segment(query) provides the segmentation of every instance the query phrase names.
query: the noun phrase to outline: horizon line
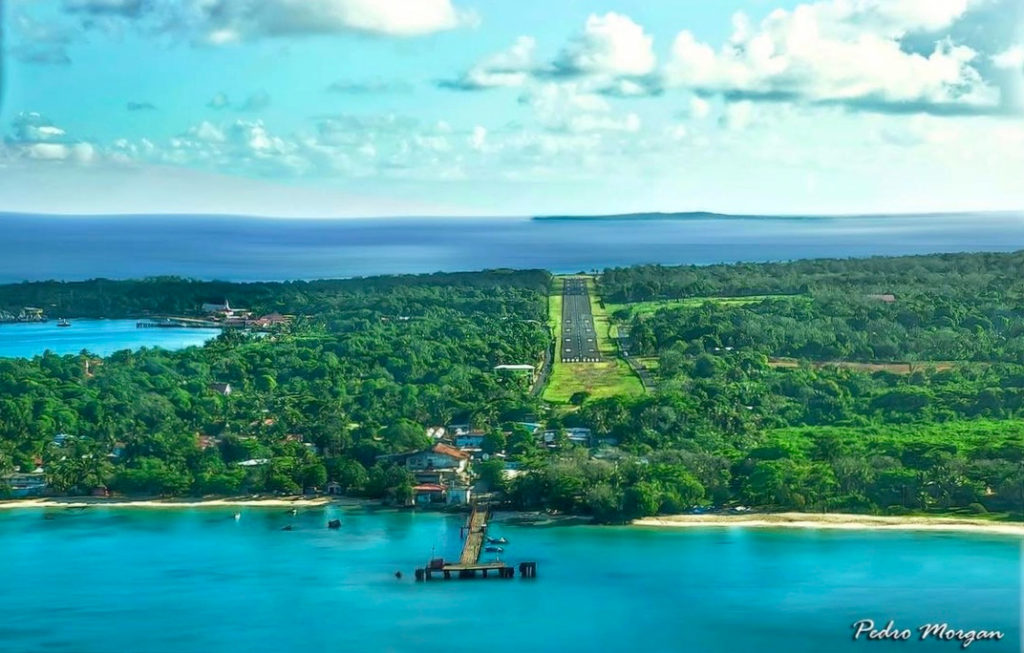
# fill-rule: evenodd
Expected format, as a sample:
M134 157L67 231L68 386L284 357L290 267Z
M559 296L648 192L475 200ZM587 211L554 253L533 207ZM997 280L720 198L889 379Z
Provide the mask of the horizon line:
M121 212L105 213L93 212L79 213L0 210L0 218L14 217L75 219L80 218L214 218L268 220L303 220L316 221L347 220L433 220L456 219L518 219L561 220L588 219L630 219L688 217L698 217L741 219L803 219L905 217L937 217L961 215L1005 215L1024 214L1023 207L998 209L956 209L937 211L858 212L842 213L823 212L819 213L747 213L734 213L705 210L667 211L662 210L607 213L493 214L419 214L359 215L281 215L228 212Z

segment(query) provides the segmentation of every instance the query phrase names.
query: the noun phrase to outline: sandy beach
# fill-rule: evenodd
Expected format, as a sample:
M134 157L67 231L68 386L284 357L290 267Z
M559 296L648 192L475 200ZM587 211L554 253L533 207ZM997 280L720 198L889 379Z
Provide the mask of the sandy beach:
M299 497L292 498L286 497L262 498L246 497L190 500L182 499L171 499L165 500L157 499L135 500L113 498L113 499L86 497L61 497L59 498L37 498L0 501L0 509L49 508L81 508L90 507L145 508L149 509L160 508L178 509L185 508L251 507L284 508L315 507L331 503L331 499L324 497L311 498Z
M1024 524L955 518L907 516L882 516L830 513L790 513L734 514L708 514L661 516L639 519L632 522L636 526L682 528L705 527L790 528L844 530L890 530L913 531L939 531L1024 536Z

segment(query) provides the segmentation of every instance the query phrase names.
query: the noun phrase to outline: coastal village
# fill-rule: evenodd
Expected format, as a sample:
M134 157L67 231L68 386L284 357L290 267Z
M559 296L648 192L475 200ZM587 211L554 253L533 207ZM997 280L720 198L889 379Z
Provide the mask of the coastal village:
M247 308L232 307L227 298L218 300L211 300L200 304L195 314L175 316L157 315L138 319L136 326L140 328L186 328L247 329L261 331L266 331L285 328L293 321L294 316L273 312L259 316ZM42 307L26 306L19 308L0 308L0 323L46 323L54 318ZM65 317L59 317L59 326L70 326L71 322Z
M415 481L411 494L397 502L402 507L439 508L470 506L474 498L485 497L490 489L481 483L473 465L489 461L500 461L504 478L514 478L519 471L518 463L508 460L504 451L486 451L489 432L471 428L468 423L426 428L426 435L433 443L422 449L380 456L380 461L406 469ZM551 450L570 445L589 446L594 443L590 429L576 427L556 430L544 429L540 423L520 422L513 426L526 430L541 446ZM0 478L0 483L7 485L11 498L45 497L53 494L47 484L42 457L36 459L36 468L29 470L19 470ZM339 496L343 494L341 485L333 480L320 487L304 487L304 495ZM222 438L196 434L196 445L201 450L222 445ZM51 446L62 450L75 442L76 436L60 432L54 437ZM240 460L234 464L242 468L257 468L269 464L269 459ZM211 384L209 391L225 395L233 393L230 384ZM89 493L94 497L109 497L112 493L104 486L95 486ZM116 443L108 457L116 461L123 453L124 443ZM266 418L251 426L273 426L274 418ZM284 440L302 442L302 437L295 435L286 435ZM301 443L315 453L320 453L312 443ZM501 431L502 438L512 435L511 431ZM612 441L605 439L599 444L610 445Z
M520 470L518 462L509 460L502 447L488 446L489 433L465 423L454 423L443 426L426 427L425 435L432 445L422 449L379 456L381 463L398 466L408 471L415 483L410 495L393 502L405 507L435 508L440 509L472 505L474 497L488 497L489 487L481 483L473 465L489 461L500 461L505 479L514 478ZM288 328L295 317L274 313L257 316L250 310L233 306L225 299L206 301L199 306L199 316L159 316L138 320L138 328L198 328L243 329L266 332ZM552 450L571 445L588 447L594 444L616 444L611 440L593 441L590 429L579 427L548 429L538 422L519 422L512 425L529 433L540 447ZM0 478L0 482L12 498L43 497L55 494L48 485L42 457L37 457L34 469L18 469ZM493 367L494 374L526 377L531 386L538 381L536 366L525 364L501 364ZM0 311L0 319L18 322L45 322L50 320L41 308L25 307L17 315ZM321 486L302 488L305 495L339 496L343 493L340 483L333 481ZM197 433L194 440L199 451L220 446L223 438ZM226 397L236 392L228 382L210 382L207 391ZM80 436L60 432L53 437L52 448L63 449ZM271 460L262 457L234 462L240 468L253 469L267 465ZM315 454L321 453L313 443L305 443L300 435L286 434L283 440L301 443ZM249 425L254 429L274 426L275 418L266 416ZM99 485L89 489L93 497L111 497L111 492L106 486ZM108 456L114 462L121 457L125 444L117 442ZM513 433L505 429L497 440L504 441ZM87 359L87 364L102 364L102 360ZM243 435L242 439L257 438L253 435Z
M44 322L48 319L44 313L43 308L27 306L29 307L23 307L15 312L11 310L6 310L0 309L0 323L29 323Z

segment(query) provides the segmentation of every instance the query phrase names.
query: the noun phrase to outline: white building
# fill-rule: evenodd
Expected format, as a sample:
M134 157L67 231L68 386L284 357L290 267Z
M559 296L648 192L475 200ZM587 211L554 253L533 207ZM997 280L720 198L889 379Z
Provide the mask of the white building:
M438 472L461 473L465 472L470 458L469 454L448 445L438 443L428 449L407 455L405 459L406 468L413 472Z
M567 438L570 442L585 446L589 446L592 434L590 428L572 427L565 430ZM553 445L556 441L558 432L554 430L545 430L542 435L542 442L546 445Z

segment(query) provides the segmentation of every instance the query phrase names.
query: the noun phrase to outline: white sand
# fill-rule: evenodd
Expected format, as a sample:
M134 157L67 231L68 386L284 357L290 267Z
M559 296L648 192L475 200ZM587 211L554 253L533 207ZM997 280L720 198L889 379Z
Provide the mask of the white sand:
M907 516L882 516L830 513L790 513L739 514L708 514L661 516L634 520L633 525L661 527L731 527L754 528L786 528L858 530L939 531L1024 536L1024 524L955 518Z

